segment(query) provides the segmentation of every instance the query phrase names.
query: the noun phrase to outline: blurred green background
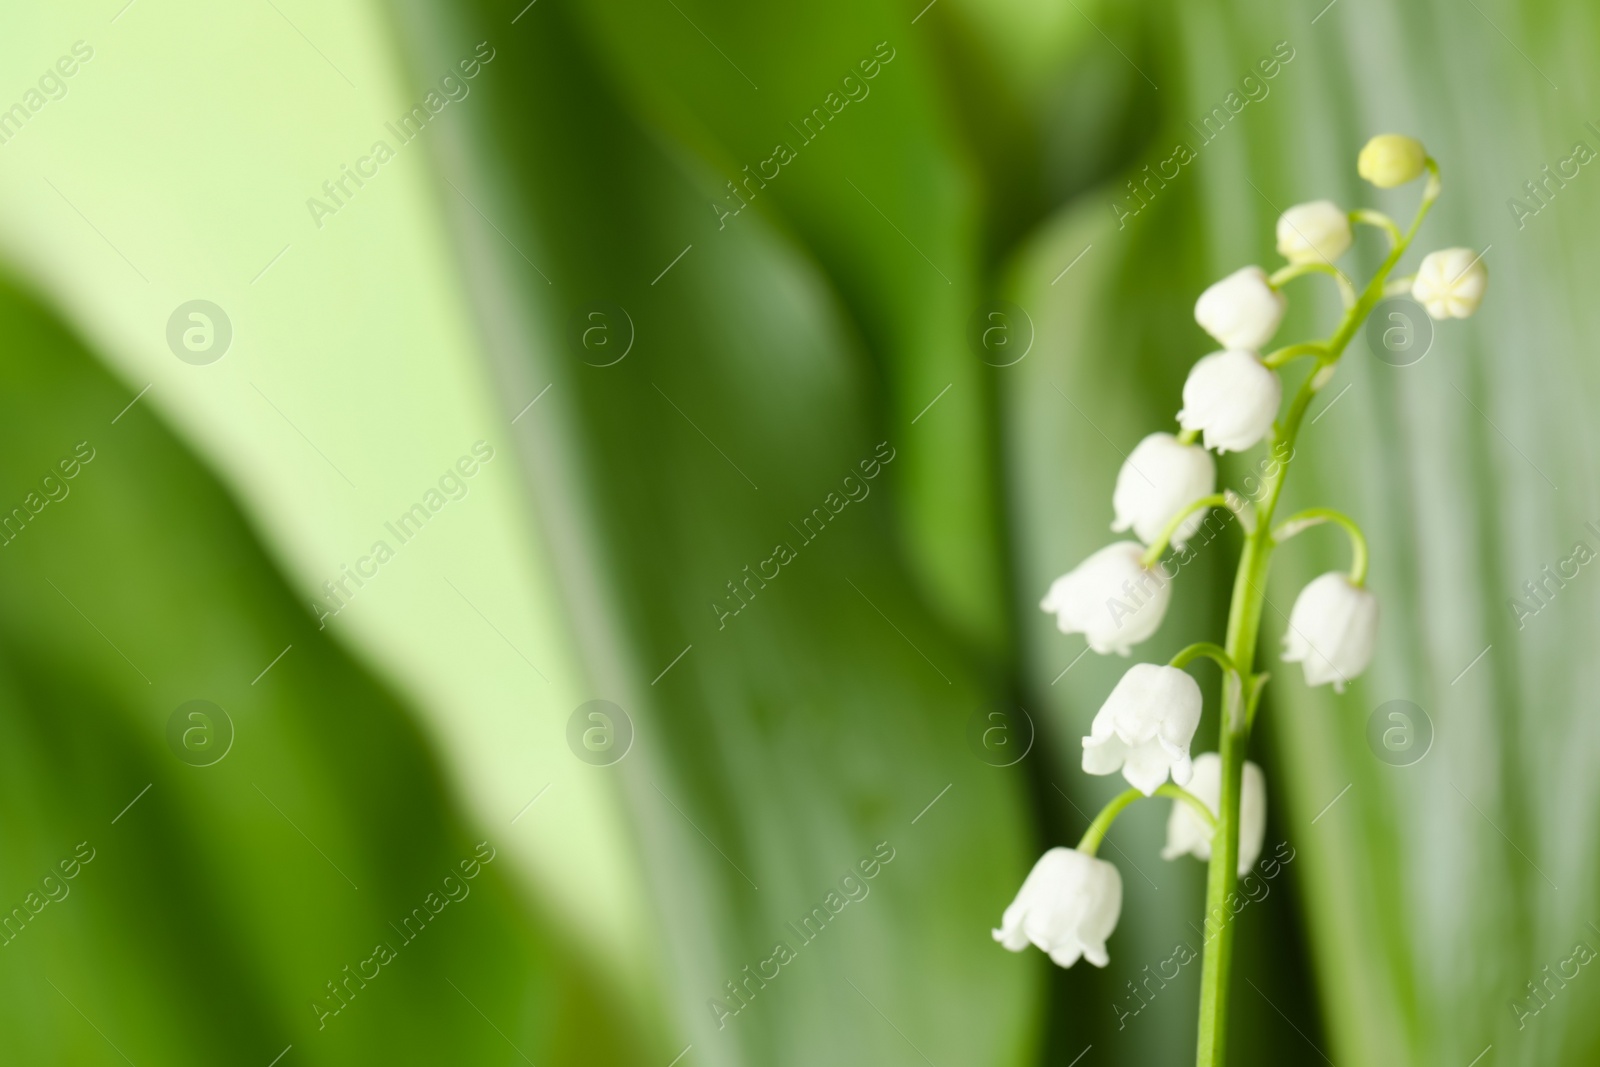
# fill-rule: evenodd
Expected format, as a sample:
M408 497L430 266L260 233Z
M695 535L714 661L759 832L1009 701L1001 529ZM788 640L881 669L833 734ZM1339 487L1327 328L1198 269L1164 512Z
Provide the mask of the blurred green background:
M1478 318L1442 324L1422 362L1394 368L1356 341L1306 429L1284 506L1339 506L1367 526L1385 622L1375 666L1342 697L1277 670L1253 753L1270 782L1269 844L1295 857L1243 917L1233 987L1233 1063L1584 1064L1600 1061L1600 974L1543 984L1580 943L1598 948L1600 582L1586 566L1522 619L1509 603L1583 543L1600 549L1595 334L1600 182L1574 148L1600 149L1600 10L1575 2L861 2L759 7L706 0L198 4L99 0L9 10L0 78L0 510L15 516L0 553L0 894L12 916L0 953L0 1047L8 1064L1150 1064L1191 1060L1199 967L1139 1001L1129 986L1198 937L1201 866L1159 861L1166 804L1135 808L1110 838L1127 895L1105 972L1002 952L988 934L1041 849L1074 840L1115 785L1077 770L1078 738L1126 662L1089 656L1036 608L1049 581L1105 542L1118 455L1173 417L1186 368L1209 348L1190 312L1202 287L1246 262L1274 263L1272 228L1281 208L1318 197L1410 215L1416 188L1379 193L1355 178L1355 152L1378 131L1418 135L1442 164L1446 190L1418 245L1484 247L1493 283ZM1237 532L1183 571L1169 619L1140 660L1220 635ZM1368 746L1368 716L1396 698L1423 708L1434 736L1423 759L1395 767ZM1279 606L1345 551L1330 531L1282 551L1267 596ZM192 363L168 343L195 299L220 307L232 337ZM1007 708L1028 755L1002 768L968 741L974 715ZM877 874L811 944L789 929L874 855ZM1285 339L1326 332L1334 295L1297 282ZM1197 157L1133 214L1128 185L1184 142ZM780 941L800 947L735 1016L717 1010ZM973 322L1003 305L1021 327L1010 350L973 344ZM611 701L611 751L584 748L591 700ZM1264 640L1274 660L1283 616L1268 609ZM1370 271L1380 250L1362 240L1349 263ZM390 532L420 502L427 523ZM1223 463L1236 485L1255 456Z

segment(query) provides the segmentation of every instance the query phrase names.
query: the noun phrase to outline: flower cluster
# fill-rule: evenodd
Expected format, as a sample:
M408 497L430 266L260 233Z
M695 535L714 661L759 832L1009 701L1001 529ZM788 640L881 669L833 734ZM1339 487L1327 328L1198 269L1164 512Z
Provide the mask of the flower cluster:
M1121 881L1116 868L1094 854L1118 812L1135 800L1160 794L1173 800L1163 859L1189 855L1210 863L1219 833L1227 837L1241 875L1256 862L1265 832L1265 778L1259 767L1243 758L1265 674L1251 673L1267 558L1274 546L1316 524L1335 523L1349 535L1353 557L1350 571L1324 573L1301 590L1289 617L1282 659L1301 665L1308 686L1331 684L1337 692L1368 667L1376 646L1377 599L1365 586L1367 551L1359 526L1333 509L1313 508L1269 529L1288 460L1276 465L1257 514L1235 492L1219 493L1214 453L1243 452L1269 439L1276 454L1291 455L1307 402L1331 377L1335 364L1360 322L1383 295L1409 290L1435 319L1467 317L1479 307L1488 279L1480 258L1469 249L1448 249L1427 255L1413 279L1388 281L1439 190L1437 167L1418 141L1396 134L1371 140L1358 157L1358 174L1379 188L1394 188L1428 174L1422 205L1408 233L1377 210L1345 211L1330 200L1314 200L1285 210L1276 226L1277 248L1288 264L1273 273L1251 264L1207 287L1195 304L1194 320L1221 348L1197 360L1183 385L1177 433L1154 432L1135 445L1118 474L1112 499L1112 531L1134 535L1100 549L1052 583L1041 604L1064 634L1082 633L1093 651L1126 655L1158 630L1171 598L1172 576L1157 565L1169 546L1181 550L1213 506L1238 511L1247 536L1233 607L1247 618L1238 628L1230 619L1230 646L1192 645L1166 665L1142 663L1130 667L1108 696L1082 742L1082 769L1092 775L1121 774L1131 787L1107 805L1076 849L1053 848L1038 861L992 936L1013 952L1034 943L1062 967L1083 959L1106 966L1106 942L1121 912ZM1267 353L1288 308L1283 285L1313 272L1335 279L1345 302L1345 320L1328 341L1293 344ZM1201 655L1214 659L1225 673L1223 749L1191 758L1190 746L1202 715L1202 692L1184 666ZM1334 262L1351 249L1355 224L1379 228L1389 237L1389 256L1360 294ZM1317 361L1284 415L1281 368L1303 356Z

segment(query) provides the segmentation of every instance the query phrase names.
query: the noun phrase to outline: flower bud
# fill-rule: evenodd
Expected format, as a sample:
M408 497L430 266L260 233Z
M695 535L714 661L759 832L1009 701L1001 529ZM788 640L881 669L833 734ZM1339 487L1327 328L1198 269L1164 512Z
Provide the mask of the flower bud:
M1126 672L1094 718L1090 736L1083 738L1083 770L1092 775L1108 775L1120 771L1129 783L1149 797L1171 777L1179 786L1189 782L1193 771L1188 749L1202 714L1202 696L1198 685L1189 673L1171 666L1144 663L1135 665Z
M1215 492L1216 466L1210 454L1200 446L1180 443L1172 434L1154 433L1144 438L1129 455L1119 473L1113 496L1115 519L1110 529L1119 533L1132 529L1140 540L1147 544L1152 543L1180 511L1195 501ZM1187 517L1174 532L1170 543L1180 550L1204 521L1203 508Z
M1246 761L1243 767L1240 801L1240 820L1237 873L1242 878L1255 865L1264 843L1266 796L1263 771L1255 763ZM1187 853L1206 863L1211 859L1213 831L1186 802L1175 800L1168 820L1167 841L1161 853L1162 859L1171 860ZM1194 758L1192 778L1185 788L1205 805L1216 816L1220 809L1221 779L1221 759L1217 753L1204 753Z
M1177 417L1184 430L1202 430L1204 446L1221 452L1246 450L1260 441L1272 424L1281 403L1282 387L1278 376L1252 352L1233 350L1213 353L1200 359L1192 369L1182 390L1183 407Z
M1123 886L1116 866L1072 848L1051 848L1036 862L1011 905L1003 913L1001 929L992 930L992 937L1010 951L1021 952L1030 942L1046 952L1056 964L1066 969L1082 958L1103 969L1109 961L1106 944L1119 919Z
M1412 297L1423 305L1432 319L1465 318L1473 314L1481 303L1487 284L1487 271L1479 254L1468 248L1451 248L1431 253L1424 258L1412 287Z
M1353 236L1347 214L1331 201L1324 199L1294 206L1284 212L1276 224L1277 250L1291 263L1333 262L1351 247Z
M1396 134L1384 134L1372 138L1362 149L1358 158L1358 175L1380 188L1392 188L1408 183L1421 175L1425 169L1426 152L1423 145L1414 138Z
M1056 615L1058 628L1064 633L1084 633L1089 645L1096 653L1130 655L1131 646L1149 638L1159 627L1171 597L1171 582L1156 570L1143 567L1144 546L1134 541L1121 541L1099 550L1070 572L1055 580L1040 605L1042 610Z
M1365 670L1373 656L1378 616L1378 602L1368 589L1354 585L1345 573L1331 572L1317 577L1301 591L1291 611L1282 660L1302 664L1307 685L1314 687L1331 682L1336 692L1343 692L1345 685Z
M1212 285L1201 294L1195 306L1195 319L1202 328L1226 348L1255 350L1265 345L1277 330L1286 310L1286 300L1283 294L1272 289L1266 274L1259 266L1249 266L1239 270Z

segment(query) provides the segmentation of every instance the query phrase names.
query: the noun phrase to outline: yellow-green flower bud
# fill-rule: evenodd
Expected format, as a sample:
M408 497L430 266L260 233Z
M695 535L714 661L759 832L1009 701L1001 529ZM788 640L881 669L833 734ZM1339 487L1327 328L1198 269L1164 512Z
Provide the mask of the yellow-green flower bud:
M1412 181L1424 172L1426 152L1422 144L1414 138L1397 134L1384 134L1372 138L1361 151L1358 158L1358 174L1380 188L1393 188Z

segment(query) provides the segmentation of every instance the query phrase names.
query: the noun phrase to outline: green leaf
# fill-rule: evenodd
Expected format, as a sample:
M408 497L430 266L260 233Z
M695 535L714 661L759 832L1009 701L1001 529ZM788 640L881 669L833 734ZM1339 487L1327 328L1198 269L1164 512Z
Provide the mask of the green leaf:
M291 594L237 509L206 470L49 315L8 284L0 291L0 322L13 355L0 366L0 487L8 504L0 547L0 723L3 739L4 821L3 1046L13 1062L268 1062L292 1045L295 1062L332 1064L367 1058L501 1060L509 1042L538 1062L587 1054L631 1059L638 1035L599 1014L604 999L591 967L535 922L508 872L503 830L476 834L449 797L439 764L406 707L347 654ZM396 1028L395 1018L427 1016L427 1028ZM394 955L372 963L380 942Z
M972 456L963 456L933 493L929 449L949 449L959 438L923 434L913 406L884 425L874 414L874 371L859 338L880 331L906 356L937 327L907 320L947 283L858 194L857 218L873 217L887 301L866 326L851 320L841 292L769 215L752 209L718 228L708 165L640 123L567 10L533 8L521 20L470 129L440 162L472 289L511 417L521 396L552 381L549 412L519 431L534 503L564 558L567 603L580 620L595 677L639 718L638 754L620 764L660 917L673 1021L705 1062L921 1062L925 1052L960 1061L1017 1062L1025 1051L1030 969L997 950L987 933L1023 874L1025 821L1013 781L975 759L962 740L969 717L989 699L993 675L941 618L979 597L964 623L982 633L995 587L967 566L993 549L962 532L986 521ZM413 69L436 71L514 12L496 6L487 15L415 16ZM905 86L856 103L863 126L812 152L872 152L871 133L907 116L928 122ZM638 336L626 359L605 367L580 345L587 311L620 306ZM897 530L917 506L956 516L956 531L911 530L928 551L910 571L897 560ZM845 905L814 943L790 926L860 882L867 897ZM841 75L882 38L858 26L832 40ZM975 399L952 391L931 418L970 419ZM842 881L876 850L894 855L871 882ZM937 350L943 365L968 360L948 335ZM903 208L901 193L872 190L886 212ZM747 982L748 1003L736 1013L728 982ZM918 383L919 408L951 381ZM672 30L705 45L669 6ZM816 196L798 168L790 197ZM763 61L752 61L772 88L784 80ZM781 941L797 958L764 965ZM802 156L794 167L853 169ZM938 195L938 175L928 175L920 195ZM915 280L887 269L917 262ZM547 106L570 93L582 109ZM837 77L814 88L819 105ZM898 57L877 78L901 74Z

